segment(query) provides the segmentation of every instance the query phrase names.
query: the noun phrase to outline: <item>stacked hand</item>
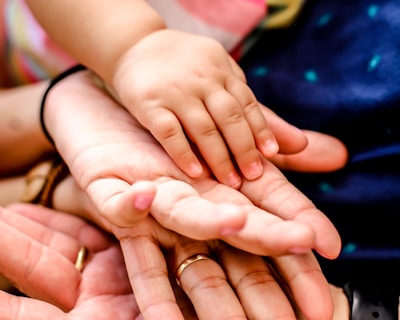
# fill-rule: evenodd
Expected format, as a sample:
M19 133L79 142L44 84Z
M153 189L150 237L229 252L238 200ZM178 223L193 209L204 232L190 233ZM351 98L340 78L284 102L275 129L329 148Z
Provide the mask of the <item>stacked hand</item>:
M0 272L13 282L21 291L30 297L16 296L0 291L0 319L32 320L47 319L107 319L125 320L137 318L140 314L132 292L119 245L102 232L82 220L67 214L55 212L48 209L33 205L17 205L0 209L0 227L2 238L0 245L4 256L0 263ZM74 263L81 245L90 250L82 273L76 269Z
M113 78L113 86L120 101L161 144L177 165L191 177L200 177L203 168L190 143L194 143L201 156L219 181L232 187L239 188L241 181L237 169L248 179L254 179L260 176L263 170L259 152L267 158L277 153L278 146L255 97L245 81L243 72L219 42L210 38L169 29L163 29L146 36L128 50L119 60ZM234 166L236 161L238 169Z
M184 235L200 240L220 238L244 250L263 255L286 253L292 250L308 249L315 248L326 257L336 257L340 248L340 241L337 233L330 221L302 194L286 180L283 174L270 162L264 160L264 166L269 169L256 181L245 181L239 191L219 183L206 171L203 176L193 180L189 178L178 169L159 145L128 113L91 84L90 75L83 72L72 76L54 88L50 94L47 108L46 123L56 143L56 146L68 165L74 178L82 189L86 191L99 214L96 219L104 221L104 217L115 226L128 227L140 220L144 215L134 215L137 210L132 190L138 192L134 182L141 180L154 181L142 188L151 192L152 185L157 187L157 192L151 207L151 213L158 222L165 227ZM282 137L285 142L290 135Z
M83 220L67 214L32 205L13 205L0 210L0 227L4 240L0 243L2 252L7 252L0 264L0 271L9 277L19 289L30 297L16 296L0 291L0 317L7 319L29 320L44 319L113 319L122 320L142 317L132 292L119 245L111 238ZM222 261L230 266L228 274L238 292L242 305L246 306L247 318L260 319L267 317L276 318L285 315L293 318L291 307L275 282L271 280L270 274L261 260L233 249L226 248L220 256ZM211 282L209 276L205 276L203 281L198 282L199 276L194 273L205 274L219 268L211 259L206 265L194 264L185 271L185 286L189 288L190 296L196 303L196 310L202 319L221 319L233 316L245 319L242 311L235 306L233 296L221 286L212 288L208 286ZM335 320L348 319L348 308L347 301L340 289L331 287L335 305ZM192 304L177 286L172 283L181 312L186 319L198 319ZM174 301L155 301L151 291L145 294L152 301L145 313L150 319L167 318L162 304L174 304ZM79 249L83 246L89 250L81 273L74 265ZM243 276L246 271L254 268L259 271L256 276ZM249 259L239 267L236 258ZM14 248L18 242L18 253ZM222 284L224 276L220 274ZM173 319L179 319L175 313Z
M155 226L156 221L165 228L198 240L219 238L239 249L259 255L272 256L284 255L270 260L289 287L301 310L311 319L325 319L332 312L329 288L310 249L314 248L327 257L333 258L338 254L340 247L339 237L329 220L303 195L291 185L271 162L264 161L266 170L262 177L253 181L245 181L239 191L218 183L207 171L199 178L192 180L179 170L155 140L124 110L93 85L89 74L83 72L72 76L56 86L50 94L47 107L46 122L58 149L67 163L78 186L75 190L76 196L82 188L89 196L90 202L80 194L74 208L70 201L59 205L62 209L86 215L119 238L122 245L126 239L138 240L135 250L123 249L128 271L136 275L143 275L146 270L160 270L162 256L156 259L144 259L149 256L157 257L154 242L159 243L161 232ZM297 155L277 156L277 164L285 160L288 167L298 159L303 161L323 143L329 143L337 155L325 170L341 165L344 150L336 140L323 136L308 135L315 141L312 147ZM304 145L285 143L293 136L304 142L304 136L277 117L272 123L282 134L275 134L286 152L299 151ZM162 250L173 251L175 258L172 269L192 254L200 253L205 243L182 239L188 246L196 249L178 257L174 251L176 240L174 235L172 242L163 241ZM158 299L153 296L149 299L145 292L141 292L136 277L131 277L131 282L138 299L141 310L148 310L148 304L163 300L167 296L172 297L171 293L154 291ZM269 270L260 257L253 257L257 263L248 266L241 263L243 256L241 250L237 265L253 277L258 265L262 265L261 274L269 274ZM146 210L137 210L138 199L154 196L154 186L158 189L151 207L152 217L145 218ZM164 284L168 281L164 266L155 281L150 279L147 288L157 288L161 278ZM294 314L283 292L273 290L283 297L284 312ZM182 278L182 286L193 301L196 296L190 295L190 288ZM192 265L190 271L197 265L215 263L211 261L203 261ZM318 170L324 169L320 164L324 159L314 162ZM134 184L138 179L152 181L151 183ZM148 256L149 250L142 250L153 246L154 254ZM227 270L232 262L228 260L223 266ZM177 312L170 304L171 312Z

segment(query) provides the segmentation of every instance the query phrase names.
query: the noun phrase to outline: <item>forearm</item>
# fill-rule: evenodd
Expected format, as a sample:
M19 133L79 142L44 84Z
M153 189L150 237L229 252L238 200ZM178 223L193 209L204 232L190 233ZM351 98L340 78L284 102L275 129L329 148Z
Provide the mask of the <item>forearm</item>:
M40 83L9 89L0 90L0 105L2 117L0 119L0 126L2 130L0 137L0 176L9 175L19 172L24 169L31 166L31 164L38 160L44 153L52 151L53 147L46 139L41 130L39 116L40 102L48 82L42 82Z
M57 1L35 0L26 0L36 18L54 41L63 49L78 61L96 72L107 81L111 80L115 64L126 51L147 35L155 31L165 28L165 24L159 14L144 0L84 0Z

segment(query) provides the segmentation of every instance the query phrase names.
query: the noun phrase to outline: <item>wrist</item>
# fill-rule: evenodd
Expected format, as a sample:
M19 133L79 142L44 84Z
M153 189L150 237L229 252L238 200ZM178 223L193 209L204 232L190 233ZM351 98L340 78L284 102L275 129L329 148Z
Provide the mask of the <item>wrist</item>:
M131 52L135 51L136 47L141 44L145 40L157 33L162 31L167 30L165 25L161 21L158 26L154 26L150 31L149 29L139 35L141 36L136 37L134 42L131 42L129 46L124 46L123 50L120 50L113 61L113 63L110 63L108 70L98 72L95 68L91 69L105 82L107 88L112 90L108 90L114 93L113 95L115 99L114 81L118 74L121 67L125 65L125 60L127 59L132 62L130 55Z
M82 65L77 65L63 72L53 79L50 83L45 91L40 104L40 110L39 114L40 118L40 122L43 134L47 139L47 140L50 144L54 144L53 138L48 129L46 122L45 112L47 108L46 109L46 104L48 96L51 90L64 79L73 74L80 71L86 70L86 68Z
M152 8L146 1L139 1L135 5L135 1L125 1L124 6L117 8L113 4L109 14L118 16L118 19L107 19L107 24L104 28L97 23L106 17L99 17L97 21L93 22L87 32L91 36L84 39L78 38L73 48L67 48L66 51L79 62L86 66L110 85L119 61L121 57L143 39L155 32L168 28L167 27L164 20L159 13ZM112 40L112 45L103 39L108 39L110 36ZM87 50L81 50L81 48L87 48Z

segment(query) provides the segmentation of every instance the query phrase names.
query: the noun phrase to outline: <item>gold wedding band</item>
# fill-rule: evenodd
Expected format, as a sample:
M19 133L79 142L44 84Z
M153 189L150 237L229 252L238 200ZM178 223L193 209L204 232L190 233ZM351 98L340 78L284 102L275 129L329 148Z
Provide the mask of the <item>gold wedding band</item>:
M176 273L176 281L179 287L180 285L181 287L180 279L183 272L187 267L193 263L194 263L201 260L211 260L211 258L209 255L205 254L196 254L192 256L191 256L183 261L178 267Z
M77 256L75 263L75 268L79 271L81 272L83 270L86 258L88 254L88 249L84 246L82 245L79 250Z

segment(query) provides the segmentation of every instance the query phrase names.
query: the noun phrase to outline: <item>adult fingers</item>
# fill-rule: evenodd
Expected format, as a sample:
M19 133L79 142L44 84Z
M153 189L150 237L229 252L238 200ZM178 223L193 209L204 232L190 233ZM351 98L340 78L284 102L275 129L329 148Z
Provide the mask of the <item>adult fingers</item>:
M118 232L127 266L129 277L139 305L143 314L146 319L158 319L163 318L182 319L182 313L179 309L168 278L178 277L182 289L190 300L196 312L196 316L186 303L185 313L189 318L210 319L230 319L234 318L245 319L243 310L235 294L226 280L225 275L221 267L212 259L201 259L177 271L179 265L194 255L200 254L207 255L208 249L205 243L182 237L159 226L149 217L137 227L134 235L124 236L128 231L122 229ZM167 267L162 251L167 253L169 263ZM176 285L173 279L172 287Z
M224 268L230 283L235 290L246 313L248 319L296 319L292 306L286 295L274 277L265 261L259 256L253 255L226 245L221 242L217 242L217 245L213 245L215 251L217 252L218 260Z
M87 247L91 251L96 252L104 249L110 244L110 240L105 233L81 218L62 212L32 204L15 203L7 207L8 209L16 212L30 219L31 223L34 221L38 223L32 230L28 232L38 229L37 234L52 234L58 237L62 237L65 243L78 243ZM7 214L8 219L13 219L11 215Z
M279 145L279 154L289 154L296 153L302 150L306 147L308 142L307 138L301 130L294 126L290 124L270 109L263 105L259 103L260 108L262 113L267 120L268 124L276 139Z
M185 182L176 180L166 180L157 186L157 193L151 209L152 214L160 224L167 228L181 234L197 240L205 240L219 237L222 234L234 233L243 228L246 222L246 212L240 207L230 204L216 204L206 199L202 198L194 188Z
M336 170L344 166L347 160L347 150L341 141L334 137L323 133L307 130L301 130L288 123L267 107L260 105L264 115L268 120L269 125L279 144L279 153L270 159L274 163L280 168L289 170L309 172L324 172Z
M208 190L211 186L207 186L207 192L200 196L193 188L181 181L168 181L160 184L152 209L152 215L165 227L186 236L199 240L222 238L231 244L239 248L256 254L267 255L284 254L290 252L295 248L312 249L315 245L315 235L311 227L304 223L283 220L275 215L258 208L253 205L238 191L221 184L216 184L212 190ZM287 235L282 238L282 234Z
M328 283L322 272L316 259L312 252L310 251L303 254L298 254L269 258L268 260L276 271L275 276L280 282L282 287L286 290L287 295L293 299L293 303L298 307L307 320L328 320L332 319L333 311L333 302Z
M43 320L45 315L46 319L56 319L61 320L66 319L66 314L55 306L42 301L29 298L12 295L2 291L0 291L0 319L19 320Z
M328 258L335 258L339 254L341 246L340 236L332 223L321 211L317 209L313 203L283 176L283 175L273 164L266 161L264 165L268 174L265 174L255 181L244 181L240 190L245 195L258 207L279 217L284 220L303 223L312 228L315 233L315 249L322 255Z
M0 250L4 253L4 257L0 262L0 269L3 275L8 279L21 291L33 297L50 302L65 309L71 308L74 304L77 296L77 290L81 277L81 275L70 260L55 250L31 238L3 221L0 221L0 232L2 235L2 240L0 243ZM60 287L69 289L64 291L60 291Z
M347 163L348 153L346 148L342 142L334 137L321 133L313 131L303 130L304 133L308 140L307 146L300 152L292 154L278 154L270 158L271 161L281 169L302 172L328 172L340 169Z
M43 245L54 249L71 261L74 261L81 245L77 240L71 238L63 233L50 229L36 222L10 210L0 210L0 219L9 226L20 231L22 233L36 241L43 244Z
M218 263L209 256L209 252L207 246L204 242L196 242L178 236L176 244L172 249L173 253L173 258L170 262L171 269L175 271L175 274L180 285L191 301L195 309L199 319L246 319L245 313L236 294L228 282L223 269Z
M145 319L184 319L182 314L177 305L168 277L168 271L164 256L156 240L152 238L153 232L159 233L163 231L160 229L156 230L156 224L149 222L153 219L149 217L139 223L135 228L135 235L132 231L116 228L114 234L119 238L127 269L131 285L134 292L137 303Z

